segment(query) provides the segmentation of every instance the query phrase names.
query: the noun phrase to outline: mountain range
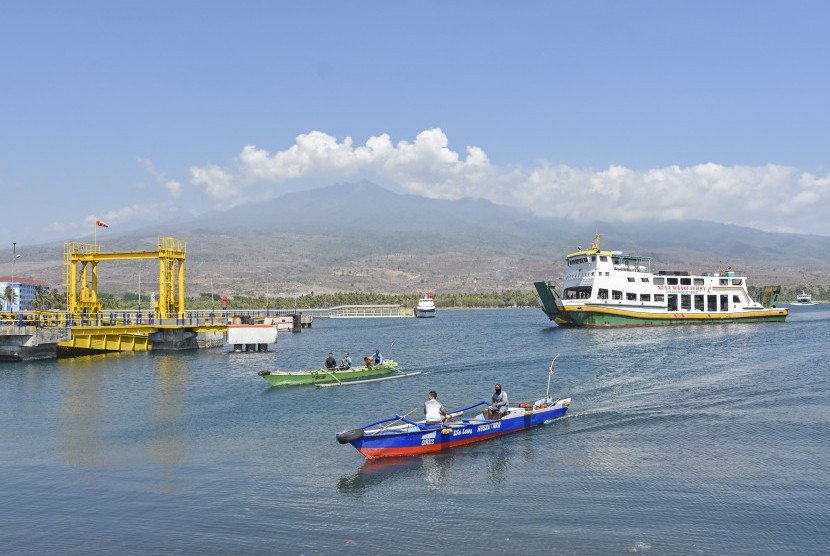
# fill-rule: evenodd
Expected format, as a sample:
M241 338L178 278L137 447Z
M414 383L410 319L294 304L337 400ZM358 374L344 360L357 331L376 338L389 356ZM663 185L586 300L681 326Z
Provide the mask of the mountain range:
M730 266L749 275L752 285L778 284L791 285L826 284L830 258L830 237L766 232L738 226L702 221L601 222L588 219L543 218L521 209L473 199L442 200L392 192L368 181L338 184L208 214L186 221L119 234L111 230L97 236L102 252L154 250L159 236L171 236L186 242L187 293L258 294L289 296L312 292L351 291L398 292L468 292L510 289L531 290L533 281L558 279L564 270L564 255L589 245L600 232L602 248L653 257L656 268L714 271ZM149 261L107 262L99 264L99 291L114 293L137 290L139 279L144 293L154 290L159 263ZM64 289L63 244L28 246L26 258L17 262L18 275L40 279ZM590 213L590 207L579 207L582 214Z

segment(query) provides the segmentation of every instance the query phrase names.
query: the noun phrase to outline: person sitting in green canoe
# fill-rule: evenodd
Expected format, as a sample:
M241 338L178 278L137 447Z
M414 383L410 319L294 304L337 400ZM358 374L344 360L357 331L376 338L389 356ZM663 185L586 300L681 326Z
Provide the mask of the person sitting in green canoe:
M340 369L350 369L352 364L352 360L348 352L347 351L341 361Z
M328 356L325 361L325 368L330 370L334 370L338 367L336 361L331 352L329 352Z

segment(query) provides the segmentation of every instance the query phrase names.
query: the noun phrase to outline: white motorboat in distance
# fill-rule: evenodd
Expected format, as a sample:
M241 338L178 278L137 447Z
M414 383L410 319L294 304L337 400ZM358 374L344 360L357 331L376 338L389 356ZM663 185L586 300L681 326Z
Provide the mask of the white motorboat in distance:
M421 318L435 317L435 313L434 292L429 291L419 299L418 303L414 308L414 316Z
M801 292L803 293L797 294L796 301L790 305L797 306L810 306L818 304L812 300L811 294L809 294L804 291Z

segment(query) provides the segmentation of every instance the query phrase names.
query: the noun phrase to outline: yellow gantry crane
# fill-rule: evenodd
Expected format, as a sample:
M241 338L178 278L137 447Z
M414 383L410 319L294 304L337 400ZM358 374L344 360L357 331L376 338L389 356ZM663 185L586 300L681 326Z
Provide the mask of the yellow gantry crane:
M169 237L160 237L157 251L135 251L102 253L96 243L65 242L65 272L67 303L67 311L77 315L83 313L94 315L101 312L102 306L98 299L98 263L107 260L133 260L159 258L159 294L153 309L156 319L172 318L178 316L183 317L185 310L185 242Z

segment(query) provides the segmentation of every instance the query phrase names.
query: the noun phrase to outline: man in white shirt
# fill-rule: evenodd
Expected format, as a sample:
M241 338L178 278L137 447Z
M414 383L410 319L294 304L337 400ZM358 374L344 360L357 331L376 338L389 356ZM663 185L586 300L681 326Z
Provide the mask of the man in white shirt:
M424 404L425 423L428 425L434 425L445 421L447 414L442 404L437 399L437 393L433 390L428 393L428 398Z

